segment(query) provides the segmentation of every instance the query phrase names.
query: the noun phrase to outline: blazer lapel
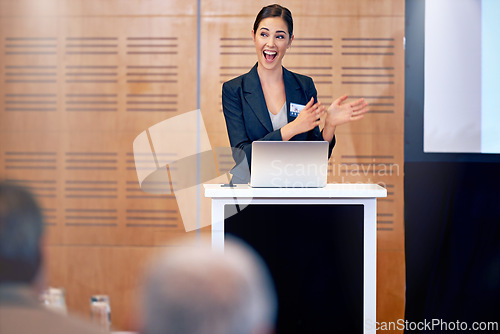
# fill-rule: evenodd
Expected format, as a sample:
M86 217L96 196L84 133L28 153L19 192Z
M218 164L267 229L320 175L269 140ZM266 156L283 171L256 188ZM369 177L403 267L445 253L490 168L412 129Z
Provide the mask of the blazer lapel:
M257 64L251 70L245 77L245 82L243 88L244 98L251 108L256 115L259 120L268 132L272 132L273 128L271 120L268 113L268 109L266 104L259 77L257 71Z
M303 89L300 85L297 80L290 71L283 67L283 76L285 88L286 100L287 112L288 122L292 121L297 117L292 117L290 114L290 103L304 104L308 102L308 101L304 103L304 94L302 93Z

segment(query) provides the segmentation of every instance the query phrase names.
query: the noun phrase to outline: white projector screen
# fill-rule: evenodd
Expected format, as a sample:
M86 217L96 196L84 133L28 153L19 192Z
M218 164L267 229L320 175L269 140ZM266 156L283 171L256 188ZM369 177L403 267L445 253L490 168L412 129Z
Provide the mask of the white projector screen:
M425 2L425 91L424 114L424 152L457 153L500 153L500 104L497 99L500 94L500 21L498 17L500 10L500 0L431 0Z

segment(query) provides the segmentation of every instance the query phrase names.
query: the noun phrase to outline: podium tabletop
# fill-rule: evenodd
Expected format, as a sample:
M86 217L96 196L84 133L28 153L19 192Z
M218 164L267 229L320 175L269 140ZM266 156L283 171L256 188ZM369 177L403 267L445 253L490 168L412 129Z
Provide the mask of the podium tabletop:
M377 184L343 183L332 183L320 188L254 188L245 184L239 184L232 187L220 184L204 184L205 192L205 197L214 198L368 198L387 197L387 190L383 187Z

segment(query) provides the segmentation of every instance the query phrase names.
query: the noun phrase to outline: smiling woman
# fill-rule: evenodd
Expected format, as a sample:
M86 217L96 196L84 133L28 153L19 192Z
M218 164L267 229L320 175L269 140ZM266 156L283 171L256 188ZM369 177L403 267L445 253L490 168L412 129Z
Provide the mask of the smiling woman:
M337 99L327 108L317 101L317 92L312 78L289 71L282 66L282 60L294 40L292 14L287 8L274 4L261 9L254 23L252 34L257 56L257 64L247 73L223 84L222 97L223 110L231 146L238 152L245 154L233 153L237 165L246 158L250 167L251 164L251 143L256 140L286 141L290 140L303 141L329 141L329 157L335 144L335 132L336 126L352 121L361 119L368 110L366 102L362 98L350 103L346 102L347 96L342 96ZM248 175L239 175L236 168L231 171L233 175L233 183L248 183ZM324 129L320 131L319 126L324 120ZM297 111L290 113L291 104Z
M293 40L293 19L289 10L278 5L273 5L264 8L260 11L255 21L252 32L252 36L256 47L256 52L259 57L264 56L263 66L267 63L275 65L280 65L286 50L290 47ZM265 68L270 69L270 67Z

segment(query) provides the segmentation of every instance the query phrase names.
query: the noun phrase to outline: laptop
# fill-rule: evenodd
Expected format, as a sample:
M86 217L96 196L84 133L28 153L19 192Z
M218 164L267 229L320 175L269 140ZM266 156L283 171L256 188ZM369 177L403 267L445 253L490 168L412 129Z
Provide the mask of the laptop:
M269 187L300 188L323 187L327 185L328 151L328 142L324 141L254 141L252 144L252 153L250 187Z

